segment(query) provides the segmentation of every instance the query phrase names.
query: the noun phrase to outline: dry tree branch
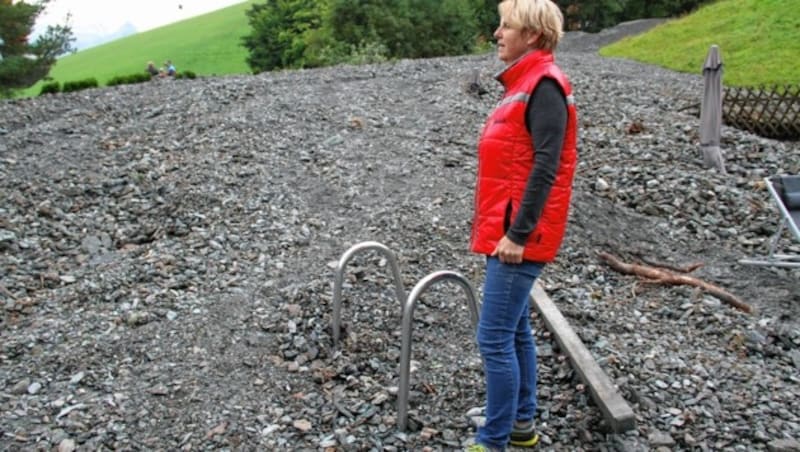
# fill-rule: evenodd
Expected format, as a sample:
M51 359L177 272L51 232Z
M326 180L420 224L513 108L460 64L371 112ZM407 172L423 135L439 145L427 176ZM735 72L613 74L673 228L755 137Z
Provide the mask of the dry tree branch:
M734 295L718 286L708 283L697 278L681 274L677 274L671 271L643 265L625 263L608 253L602 252L598 252L598 257L615 270L621 273L641 276L647 278L653 282L662 284L679 285L688 285L697 287L721 300L726 303L744 312L749 313L753 313L753 308Z
M705 264L699 262L688 264L684 266L680 266L666 263L658 262L652 259L640 256L642 262L650 266L657 267L669 270L680 273L690 273L699 268Z

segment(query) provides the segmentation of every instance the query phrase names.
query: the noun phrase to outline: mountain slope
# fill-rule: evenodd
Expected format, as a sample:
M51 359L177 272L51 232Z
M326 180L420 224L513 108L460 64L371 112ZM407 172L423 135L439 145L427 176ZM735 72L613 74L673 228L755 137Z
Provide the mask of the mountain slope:
M239 4L117 40L78 52L60 59L50 73L52 79L62 82L93 77L102 85L115 76L126 75L143 71L148 61L154 61L158 67L167 59L171 59L179 70L190 70L199 75L250 73L245 60L248 52L241 45L241 37L249 33L250 29L245 12L256 0L249 0ZM24 91L24 95L37 95L42 82Z
M800 66L797 62L797 57L800 53L800 17L797 13L798 0L722 0L703 7L694 13L678 19L669 21L643 34L624 39L600 50L601 55L627 58L684 72L699 73L709 48L713 43L720 46L725 67L724 82L729 85L740 86L746 85L798 83L800 79Z

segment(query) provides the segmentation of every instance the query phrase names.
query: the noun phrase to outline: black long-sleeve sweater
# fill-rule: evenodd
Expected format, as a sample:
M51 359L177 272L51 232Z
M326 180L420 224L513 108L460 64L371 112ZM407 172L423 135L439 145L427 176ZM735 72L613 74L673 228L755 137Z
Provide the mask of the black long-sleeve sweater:
M526 109L526 125L531 134L535 153L533 169L528 177L524 194L516 217L506 232L506 236L517 245L524 245L536 226L553 184L559 164L567 123L567 108L566 97L556 81L545 77L538 84L534 90Z

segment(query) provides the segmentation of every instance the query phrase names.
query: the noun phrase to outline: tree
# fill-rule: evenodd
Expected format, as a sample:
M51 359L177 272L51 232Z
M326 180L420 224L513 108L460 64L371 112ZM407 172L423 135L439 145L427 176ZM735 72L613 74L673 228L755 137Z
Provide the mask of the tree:
M607 27L614 25L619 22L619 16L625 4L625 0L588 0L578 1L575 0L571 1L561 1L557 2L561 9L566 21L568 30L573 30L577 29L588 32L597 32Z
M269 0L262 4L254 4L246 13L253 32L242 38L243 46L250 51L246 61L254 73L282 68L303 67L303 58L306 47L306 35L310 32L319 28L321 24L321 9L316 1L298 0Z
M620 22L646 18L661 18L672 17L687 13L704 4L711 2L713 0L555 0L564 14L567 23L566 30L580 30L588 32L597 32L605 28L615 25Z
M73 50L72 44L75 40L68 25L49 26L44 33L31 44L29 40L29 36L38 17L45 9L50 0L39 0L33 3L9 0L0 0L0 97L8 97L14 90L26 88L47 76L57 57Z
M498 4L498 0L475 0L476 6L476 17L479 35L479 39L483 42L490 42L494 40L493 35L499 24L499 14L497 8Z
M451 55L468 54L474 50L480 34L477 16L479 6L476 1L456 0L410 0L409 16L409 31L408 42L412 44L410 52L406 57L415 58L424 58Z
M411 27L408 21L408 10L407 1L403 0L332 0L326 20L326 25L331 31L331 35L335 41L354 47L370 44L384 45L392 56L403 55L407 50L408 45L406 33Z
M474 0L332 0L326 24L332 31L334 40L354 46L359 46L374 42L386 47L391 58L422 58L469 53L475 48L479 33L477 15L479 9L485 2Z

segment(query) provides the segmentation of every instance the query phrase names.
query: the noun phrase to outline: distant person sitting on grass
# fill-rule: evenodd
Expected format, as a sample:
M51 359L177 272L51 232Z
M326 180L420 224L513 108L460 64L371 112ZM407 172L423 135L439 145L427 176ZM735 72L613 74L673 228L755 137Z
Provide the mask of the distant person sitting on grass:
M172 64L171 60L165 60L166 75L171 76L175 76L176 74L176 69L174 65Z
M152 61L147 62L146 72L152 77L154 77L160 75L160 73L158 69L157 69Z

